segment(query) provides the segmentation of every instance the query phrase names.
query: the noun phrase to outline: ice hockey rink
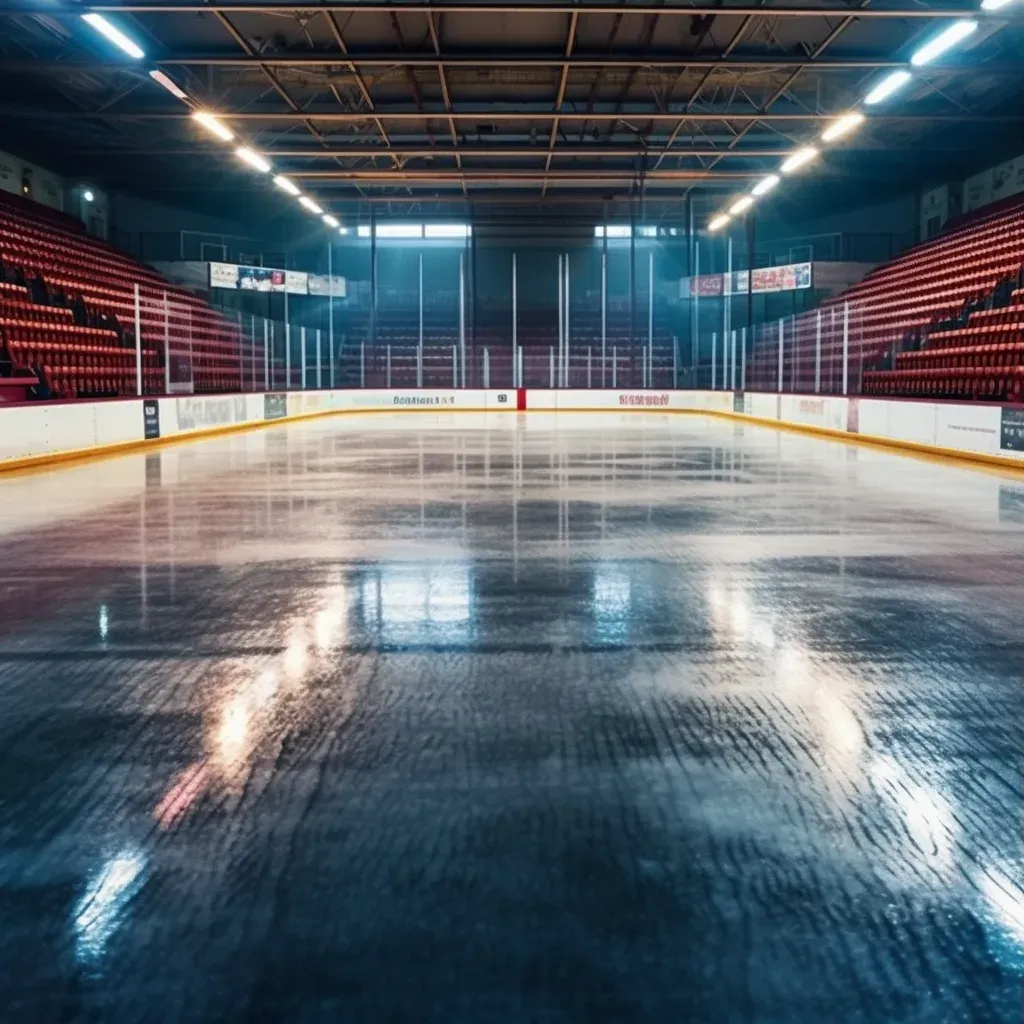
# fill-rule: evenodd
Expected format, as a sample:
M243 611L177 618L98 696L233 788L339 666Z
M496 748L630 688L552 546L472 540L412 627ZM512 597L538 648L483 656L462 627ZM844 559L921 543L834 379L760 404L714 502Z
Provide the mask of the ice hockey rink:
M1019 1022L1024 954L1021 755L1024 748L1024 478L698 416L533 414L399 414L326 418L1 479L0 877L3 1021L344 1021L915 1022Z

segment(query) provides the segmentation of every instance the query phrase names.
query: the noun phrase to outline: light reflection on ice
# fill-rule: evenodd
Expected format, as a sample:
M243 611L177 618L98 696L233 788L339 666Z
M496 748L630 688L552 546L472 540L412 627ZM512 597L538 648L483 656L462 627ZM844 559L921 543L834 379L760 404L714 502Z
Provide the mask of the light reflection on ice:
M86 890L73 911L72 925L75 936L76 955L81 962L95 965L102 959L108 944L122 922L128 904L142 886L146 857L141 851L133 848L126 848L105 862L90 881Z

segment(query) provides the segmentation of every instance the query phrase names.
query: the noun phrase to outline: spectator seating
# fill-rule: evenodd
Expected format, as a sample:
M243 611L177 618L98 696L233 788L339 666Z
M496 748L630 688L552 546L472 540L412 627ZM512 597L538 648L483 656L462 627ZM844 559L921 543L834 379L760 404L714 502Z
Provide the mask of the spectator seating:
M867 275L863 280L815 310L796 318L793 329L795 361L784 368L785 385L800 392L814 389L816 351L815 338L819 314L827 320L822 347L822 379L837 381L842 375L842 331L836 328L837 316L849 318L847 367L850 389L876 394L962 398L1012 399L1019 395L1024 356L1015 342L1024 335L1024 292L1014 291L1009 306L991 308L1010 283L1019 284L1024 258L1024 200L1001 206L907 252ZM777 359L772 357L774 338L769 334L749 386L776 387ZM920 346L920 351L900 352L908 346Z
M137 391L135 327L137 285L139 293L143 389L146 394L165 391L165 350L190 361L194 391L240 390L241 331L206 304L201 298L173 285L108 244L73 229L73 221L29 201L0 192L0 358L14 372L40 372L53 397L134 395Z
M379 312L375 345L371 345L368 314L357 311L349 318L350 336L343 340L340 380L344 386L358 386L363 379L367 387L411 387L416 385L419 324L415 293L408 296L392 296L392 304ZM512 385L512 330L509 310L480 309L476 324L467 323L466 384L471 387L507 387ZM612 361L617 362L614 380L618 387L639 387L643 376L642 350L646 347L646 312L637 318L635 344L628 309L609 308L605 322L606 386L613 386ZM453 351L459 347L459 330L457 309L428 307L424 311L423 387L451 387L453 382ZM525 386L548 387L551 379L551 353L558 350L557 311L521 311L516 341L523 350L523 376ZM599 308L573 309L570 332L569 387L601 387L601 320ZM653 386L670 387L673 380L672 338L665 324L655 321Z

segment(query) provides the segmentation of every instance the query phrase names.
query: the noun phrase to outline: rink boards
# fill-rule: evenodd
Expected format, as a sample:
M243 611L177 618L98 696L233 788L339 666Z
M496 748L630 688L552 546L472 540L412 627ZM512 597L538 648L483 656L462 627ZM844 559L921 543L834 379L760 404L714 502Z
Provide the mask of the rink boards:
M1002 466L1024 467L1024 407L813 395L793 395L687 390L568 390L515 389L497 390L425 389L411 390L356 389L257 394L237 394L21 404L0 407L0 470L62 461L325 415L372 413L411 414L546 412L709 414L772 426L912 450L965 457Z

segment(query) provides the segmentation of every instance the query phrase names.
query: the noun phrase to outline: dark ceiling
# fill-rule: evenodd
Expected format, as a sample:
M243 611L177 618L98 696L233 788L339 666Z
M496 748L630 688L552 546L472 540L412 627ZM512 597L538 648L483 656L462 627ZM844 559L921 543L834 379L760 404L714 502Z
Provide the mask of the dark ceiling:
M60 170L176 203L248 215L265 199L266 187L189 120L189 111L80 21L80 12L107 11L197 103L211 110L330 210L349 215L373 201L396 213L493 209L617 210L640 195L662 216L691 195L700 217L777 165L780 155L819 133L823 122L854 103L879 71L905 65L914 43L976 5L839 6L805 1L798 6L496 3L394 3L168 2L70 6L10 0L0 3L0 124L11 143L45 154ZM983 16L981 28L953 57L917 72L914 87L886 106L846 145L832 151L779 201L826 208L888 188L905 189L1021 148L1023 56L1020 15Z

